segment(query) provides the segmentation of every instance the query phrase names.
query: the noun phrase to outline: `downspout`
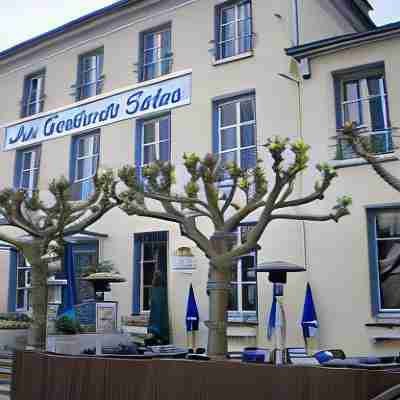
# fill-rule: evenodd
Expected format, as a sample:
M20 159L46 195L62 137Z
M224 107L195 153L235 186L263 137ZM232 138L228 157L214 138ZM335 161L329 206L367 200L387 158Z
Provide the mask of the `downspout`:
M300 21L299 4L299 0L292 0L292 11L293 9L292 16L292 37L293 45L297 47L300 43Z

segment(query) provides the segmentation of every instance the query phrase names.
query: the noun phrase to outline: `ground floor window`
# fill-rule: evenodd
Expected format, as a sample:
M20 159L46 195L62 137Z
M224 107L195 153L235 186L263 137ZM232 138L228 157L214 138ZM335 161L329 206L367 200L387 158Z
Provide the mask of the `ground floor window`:
M241 319L256 319L257 303L257 291L256 274L254 270L257 264L256 255L256 250L246 255L240 257L236 265L233 267L230 298L229 305L229 313L228 315L230 320ZM252 227L252 224L240 226L238 232L238 238L242 243L245 239L247 234Z
M134 239L134 259L133 312L135 314L149 312L151 308L152 290L156 272L159 280L156 284L166 287L167 283L167 256L168 236L167 232L149 232L151 233L135 234Z
M400 207L398 208L368 209L369 246L370 252L371 282L371 289L373 310L375 314L400 313L400 211Z
M31 309L31 266L20 253L17 254L16 283L17 281L16 290L16 311L23 312L29 312Z

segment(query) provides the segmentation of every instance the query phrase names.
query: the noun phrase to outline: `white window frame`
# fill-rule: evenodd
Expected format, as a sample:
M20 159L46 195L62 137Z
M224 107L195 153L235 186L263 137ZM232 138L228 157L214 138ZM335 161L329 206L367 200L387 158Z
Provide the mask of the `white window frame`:
M39 180L40 162L40 150L37 148L31 150L23 151L21 155L21 167L19 183L19 188L27 190L30 192L36 189L34 182L35 173L37 170L38 178ZM29 172L29 185L27 188L23 187L23 178L25 172ZM24 169L25 159L29 153L31 156L31 161L28 169ZM39 157L37 167L35 167L35 163Z
M28 294L31 290L31 272L32 268L28 261L24 260L24 266L21 266L21 258L23 259L22 255L18 254L17 266L16 271L16 311L19 312L31 313L31 308L29 304L29 294ZM23 286L19 286L19 271L24 269L25 273L25 279L24 277L25 285ZM22 290L24 294L24 303L23 307L18 307L18 295Z
M225 102L218 105L218 129L219 151L219 155L222 156L222 154L236 152L236 162L239 167L241 167L241 150L257 149L257 123L255 95L251 96L245 96L238 99ZM236 112L236 124L222 127L221 125L222 119L221 117L222 113L222 107L229 104L235 104ZM226 130L235 128L236 132L236 147L226 150L222 150L222 131ZM254 134L255 144L253 145L241 147L241 126L249 126L254 124ZM251 100L253 104L254 119L250 121L241 122L240 115L240 104L246 100Z
M156 263L156 261L153 257L151 260L144 260L144 247L146 243L148 243L149 242L142 241L141 246L141 259L140 264L141 272L140 293L140 312L143 314L149 314L151 309L151 304L150 304L148 309L144 309L144 291L145 287L152 287L152 285L144 285L144 274L145 264L150 263Z
M39 113L41 108L41 104L43 100L44 78L44 73L42 72L26 78L27 92L26 90L27 95L26 99L24 99L26 103L23 105L26 107L26 111L25 116L27 117ZM36 94L37 95L33 96L34 91L33 88L33 82L37 80L37 87ZM34 107L34 111L30 113L32 104Z
M251 44L250 49L241 52L239 47L240 39L248 36L253 37L252 31L250 34L251 35L239 36L239 24L243 21L250 20L251 25L251 32L253 22L252 19L252 6L251 1L247 0L243 0L233 4L229 4L220 8L219 13L219 21L218 34L217 47L218 59L222 59L232 57L240 54L247 51L251 51L253 46ZM223 31L223 27L227 26L234 24L235 30L234 37L230 39L226 40L222 40ZM234 54L227 56L222 56L222 46L226 43L230 42L234 42ZM234 17L233 21L225 23L222 22L223 11L234 7ZM246 18L247 17L240 18L239 13L239 7L249 2L250 8L250 16Z
M155 145L156 151L156 157L154 161L160 159L160 143L170 142L171 129L169 125L169 138L161 140L160 137L160 122L163 120L167 120L170 126L170 115L166 115L148 120L143 121L142 126L142 136L141 134L142 139L141 143L142 161L142 167L143 167L148 165L152 163L145 163L144 160L145 151L145 147L150 147ZM154 142L144 143L145 135L144 136L145 130L144 126L154 124L155 135ZM170 160L170 154L169 157Z
M164 33L169 32L170 36L171 46L172 48L172 33L171 26L163 29L147 32L143 34L143 64L142 66L143 70L142 74L143 80L147 80L156 78L166 74L170 73L172 69L172 50L170 47L170 53L166 57L162 57L163 46L162 45L162 37ZM155 50L157 50L157 58L153 62L147 63L145 62L146 58L146 54ZM155 46L150 48L145 48L146 38L149 35L153 35L154 37ZM156 65L154 76L149 77L147 72L148 66ZM163 62L168 61L169 65L168 72L163 74L161 67Z
M100 86L103 81L103 72L101 66L101 64L104 59L104 52L101 48L92 52L81 55L79 59L78 71L79 78L77 88L77 96L78 100L82 100L96 95L102 91ZM84 96L84 89L91 86L95 86L94 94L89 96ZM91 59L90 68L84 69L85 64L85 60L89 58ZM91 71L89 82L85 80L85 75Z

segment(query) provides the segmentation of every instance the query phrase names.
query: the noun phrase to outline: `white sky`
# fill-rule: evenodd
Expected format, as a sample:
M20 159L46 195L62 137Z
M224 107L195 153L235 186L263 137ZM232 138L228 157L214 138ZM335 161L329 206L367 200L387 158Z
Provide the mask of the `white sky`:
M59 26L71 20L79 17L87 13L111 4L117 0L11 0L0 0L0 51ZM375 8L375 12L372 16L378 25L400 20L400 0L370 0Z

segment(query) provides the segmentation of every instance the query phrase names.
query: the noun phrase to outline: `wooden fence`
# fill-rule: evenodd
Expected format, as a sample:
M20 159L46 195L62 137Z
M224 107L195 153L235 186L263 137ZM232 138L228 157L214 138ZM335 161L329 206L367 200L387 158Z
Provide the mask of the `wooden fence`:
M18 352L16 356L13 395L14 400L223 400L370 400L393 386L400 384L400 373L393 371L380 371L289 366L279 367L230 361L211 361L161 360L153 359L145 360L111 359L86 356L69 356L32 352Z

